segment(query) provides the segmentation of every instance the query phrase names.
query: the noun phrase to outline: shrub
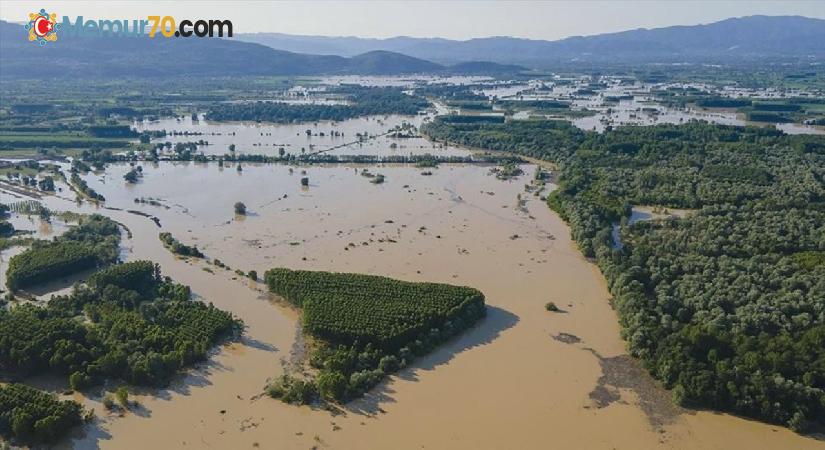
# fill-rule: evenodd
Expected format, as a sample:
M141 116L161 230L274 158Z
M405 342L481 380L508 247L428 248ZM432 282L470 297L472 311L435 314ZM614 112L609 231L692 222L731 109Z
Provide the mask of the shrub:
M124 408L128 408L129 402L129 398L128 400L129 394L127 388L123 386L121 386L116 389L115 394L115 398L120 406Z
M310 404L317 395L317 389L315 385L312 381L303 380L286 374L282 375L267 387L267 394L274 398L280 399L285 402L296 404Z
M344 399L347 393L347 389L348 385L346 377L340 372L336 371L324 371L319 374L316 381L319 394L324 398L328 400L335 400L339 401Z

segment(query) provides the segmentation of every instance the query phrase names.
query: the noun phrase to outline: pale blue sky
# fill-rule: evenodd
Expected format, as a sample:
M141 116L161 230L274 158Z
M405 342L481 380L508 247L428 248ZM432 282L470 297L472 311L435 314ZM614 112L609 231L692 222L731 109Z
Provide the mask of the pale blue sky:
M20 1L2 0L0 4L0 18L21 23L33 9L45 8L61 17L82 15L88 19L131 19L154 15L171 15L178 21L185 19L232 19L235 32L273 32L336 36L387 37L403 35L421 37L444 37L454 39L505 35L537 39L555 39L576 35L587 35L641 28L651 28L673 25L690 25L749 15L800 15L825 19L825 0L752 1L659 0L611 1L440 1L385 1L313 1L291 2L239 1L109 1L103 2L81 1Z

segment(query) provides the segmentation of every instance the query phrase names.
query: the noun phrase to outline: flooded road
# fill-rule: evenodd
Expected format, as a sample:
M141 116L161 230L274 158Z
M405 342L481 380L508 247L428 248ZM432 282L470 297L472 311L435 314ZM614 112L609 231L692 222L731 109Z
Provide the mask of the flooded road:
M144 165L144 178L136 185L125 185L126 164L110 165L105 174L84 176L90 187L107 197L106 210L47 196L44 201L52 210L98 211L129 227L133 238L123 238L129 259L151 259L160 263L165 274L191 286L196 297L243 318L247 328L241 341L221 346L208 361L162 390L142 390L130 396L141 404L123 417L107 414L99 404L100 392L74 397L97 410L99 420L77 432L65 449L305 448L440 448L501 449L506 448L729 449L824 448L824 442L794 434L787 429L720 414L680 410L627 355L603 277L595 266L583 258L569 237L569 227L538 198L524 191L535 169L524 165L525 175L508 181L497 180L486 167L443 164L428 176L409 166L370 166L368 171L385 175L386 182L377 186L360 174L362 167L330 166L292 167L281 165L244 165L243 172L195 163ZM296 359L297 313L266 293L264 286L233 274L234 269L263 271L277 267L371 273L415 281L432 281L473 286L485 293L490 314L479 325L446 344L336 413L285 404L261 395L265 384ZM218 258L233 269L225 271L204 262L179 260L163 248L156 234L166 230L187 245L196 244L210 258ZM247 204L249 216L235 216L231 206L238 200ZM543 307L552 300L564 311L550 314ZM311 186L300 187L301 170L306 170ZM135 198L153 198L157 205L133 202ZM154 222L127 209L157 217L161 227ZM518 194L526 201L519 209Z

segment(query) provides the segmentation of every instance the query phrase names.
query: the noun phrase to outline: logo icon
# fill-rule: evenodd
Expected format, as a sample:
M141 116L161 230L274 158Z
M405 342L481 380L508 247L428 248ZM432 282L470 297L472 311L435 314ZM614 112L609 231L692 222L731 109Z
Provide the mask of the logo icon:
M41 46L46 44L47 41L57 41L57 31L60 25L56 21L57 16L55 13L49 14L42 8L39 13L29 13L29 21L25 28L28 32L28 41L37 41Z

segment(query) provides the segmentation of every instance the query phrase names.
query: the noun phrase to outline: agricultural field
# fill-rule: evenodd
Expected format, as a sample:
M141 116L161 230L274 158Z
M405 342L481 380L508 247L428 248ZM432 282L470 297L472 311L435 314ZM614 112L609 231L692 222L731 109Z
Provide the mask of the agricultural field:
M269 289L300 308L305 331L322 340L323 344L315 349L313 364L321 370L317 380L321 395L329 399L341 401L361 394L381 379L383 375L406 365L413 356L426 354L441 342L471 326L485 315L484 295L476 289L435 283L416 283L369 275L278 269L270 269L264 276ZM360 360L357 365L353 358Z
M22 253L11 258L6 275L6 286L11 290L21 289L31 285L74 274L92 268L112 263L117 259L118 247L120 240L120 230L117 224L107 217L97 215L81 218L78 224L63 235L50 242L34 242L31 247Z
M0 436L10 436L22 442L37 443L52 443L64 435L67 430L81 424L83 419L83 409L79 403L72 401L60 401L53 395L22 384L0 385Z

